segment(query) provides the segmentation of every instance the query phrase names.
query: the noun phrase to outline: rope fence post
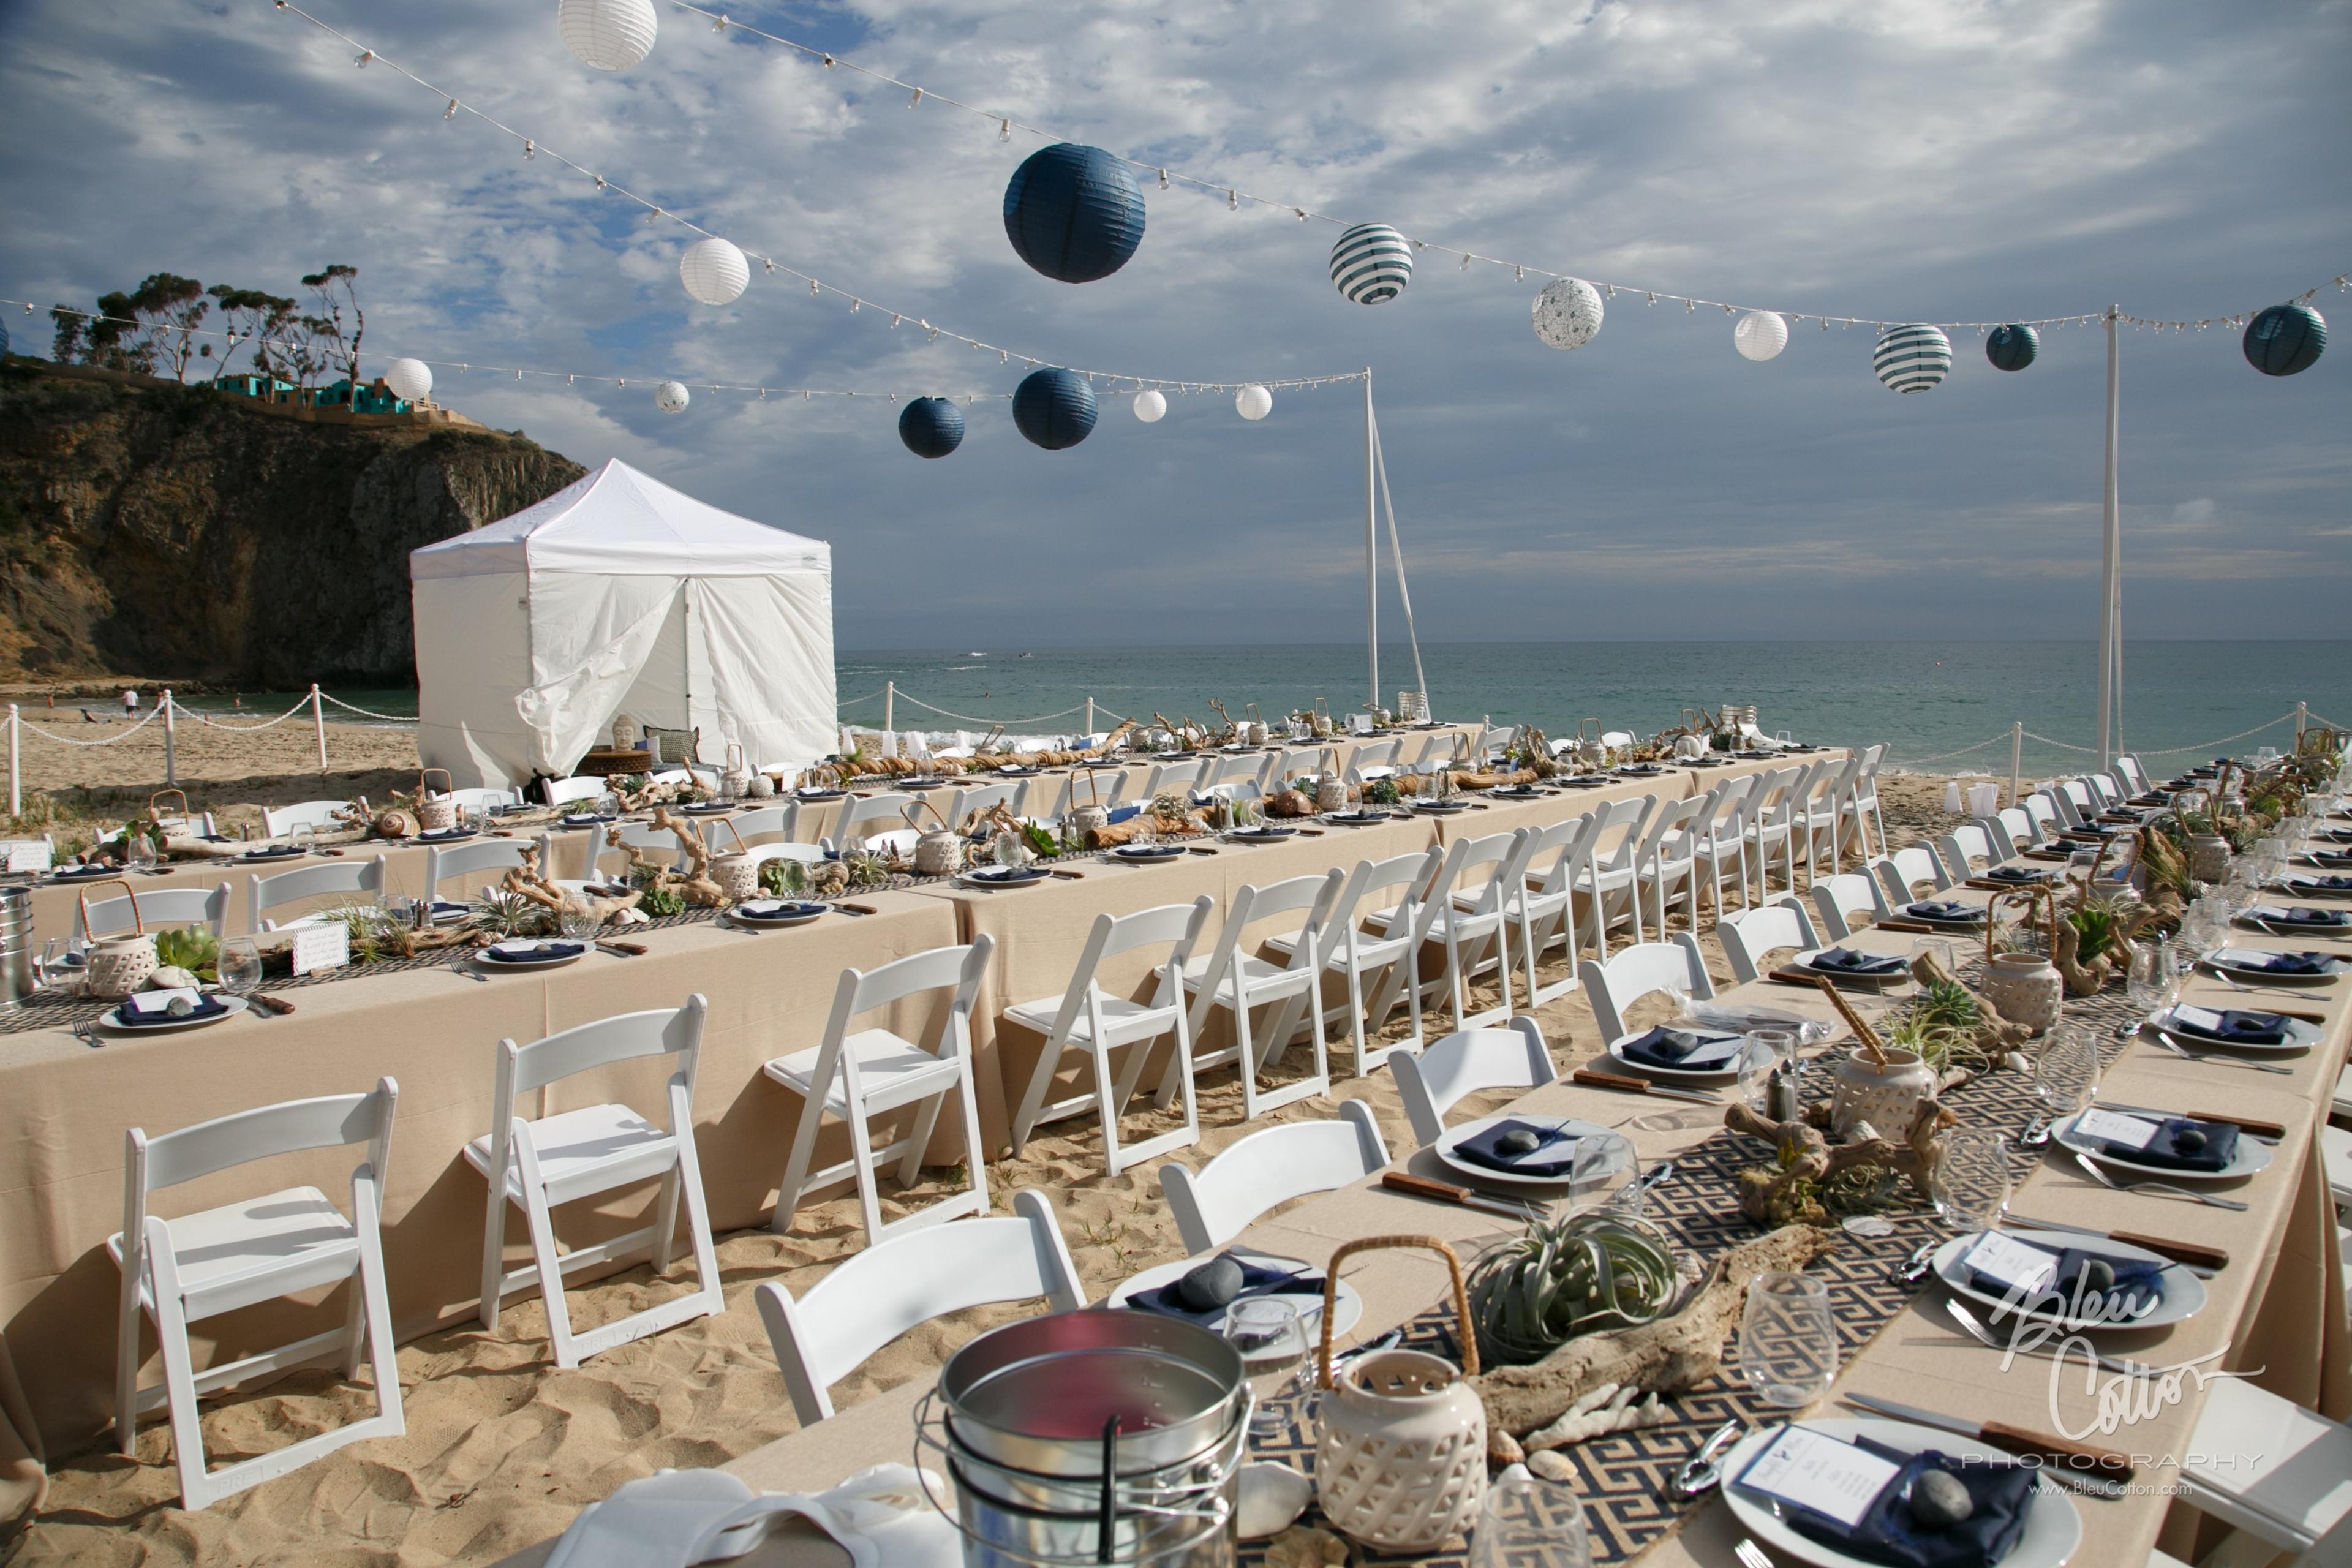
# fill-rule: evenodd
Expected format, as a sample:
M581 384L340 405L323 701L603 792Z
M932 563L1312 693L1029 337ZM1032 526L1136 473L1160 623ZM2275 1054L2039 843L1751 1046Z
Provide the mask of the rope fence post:
M175 730L174 700L171 689L164 689L162 697L164 733L163 755L166 787L176 786L175 767Z
M322 775L329 772L326 735L323 716L323 707L319 685L314 682L310 687L310 704L312 708L320 768Z
M882 729L886 731L895 731L894 713L896 692L895 679L886 681Z
M20 720L18 705L11 703L8 709L8 754L9 813L12 817L22 816L19 765Z
M2021 803L2021 747L2023 735L2021 721L2013 721L2011 735L2011 785L2009 805L2016 808Z
M1095 700L1090 695L1086 699L1085 727L1084 733L1090 739L1096 732Z
M2298 701L2295 717L2296 752L2300 753L2308 725L2308 710L2306 701Z

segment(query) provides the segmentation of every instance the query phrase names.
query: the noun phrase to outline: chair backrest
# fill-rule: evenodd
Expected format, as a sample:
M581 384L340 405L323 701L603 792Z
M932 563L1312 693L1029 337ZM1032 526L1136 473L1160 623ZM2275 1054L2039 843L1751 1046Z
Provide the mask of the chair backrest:
M1868 747L1861 753L1858 766L1853 769L1849 787L1856 799L1868 800L1876 797L1875 781L1890 744L1883 742Z
M1277 760L1273 753L1261 755L1244 755L1222 757L1215 760L1202 775L1202 787L1209 789L1237 782L1251 782L1263 788Z
M502 871L522 865L526 848L536 848L538 868L542 875L551 875L551 836L542 834L537 840L488 838L446 846L428 846L425 861L424 893L428 898L438 896L442 881L452 877L470 877L485 871Z
M1244 945L1248 929L1276 916L1304 913L1306 918L1286 967L1303 968L1319 961L1327 926L1348 875L1336 866L1323 874L1304 876L1264 885L1245 884L1234 894L1223 925L1201 973L1191 1025L1196 1038L1204 1028L1226 977L1248 952Z
M851 848L862 846L866 840L886 831L907 828L918 821L927 827L937 827L929 812L918 809L921 796L904 792L881 794L863 798L854 795L845 799L830 836L824 841L828 847Z
M1352 734L1370 734L1373 732L1373 717L1369 713L1349 713L1348 717L1349 732Z
M1597 871L1607 872L1629 870L1641 852L1648 819L1662 803L1659 795L1644 795L1606 803L1600 808L1602 819L1595 833L1591 858Z
M1527 848L1523 881L1542 896L1558 897L1570 893L1589 860L1602 826L1603 814L1597 810L1536 830Z
M1768 954L1782 949L1809 950L1818 946L1812 924L1801 900L1790 894L1769 907L1757 908L1725 916L1716 927L1737 982L1745 984L1759 979Z
M271 929L265 924L269 911L308 899L334 894L359 894L381 898L384 887L385 856L380 854L364 862L346 860L331 864L300 868L268 876L248 877L253 918L257 930Z
M1360 784L1367 779L1392 774L1402 744L1397 739L1360 746L1350 759L1345 773L1349 782Z
M2116 757L2114 763L2116 772L2132 795L2147 794L2150 787L2150 777L2135 755L2125 754Z
M1699 820L1700 831L1719 837L1734 834L1750 819L1759 796L1758 792L1764 776L1756 773L1725 778L1713 787L1705 798L1709 809Z
M736 833L747 845L772 835L785 840L796 838L801 803L795 800L777 805L764 805L743 811L728 819Z
M2084 825L2084 812L2063 784L2047 786L2038 793L2046 800L2057 820L2066 827L2078 828Z
M1391 1158L1370 1107L1360 1100L1343 1100L1338 1121L1297 1122L1270 1128L1244 1137L1196 1173L1179 1163L1160 1166L1158 1178L1189 1254L1197 1255L1217 1248L1276 1206L1302 1195L1335 1190L1385 1168Z
M1769 770L1759 775L1761 781L1757 788L1752 819L1762 830L1772 831L1787 826L1799 802L1799 787L1808 770L1801 765Z
M2083 781L2103 809L2114 805L2123 798L2123 793L2116 778L2107 773L2085 775Z
M1318 748L1286 749L1280 754L1274 775L1286 783L1319 771L1322 753Z
M1180 1004L1181 997L1181 973L1197 948L1215 900L1205 893L1190 904L1162 905L1125 915L1098 913L1074 971L1053 1026L1055 1037L1067 1037L1078 1016L1099 994L1096 976L1104 959L1149 946L1166 945L1170 949L1158 964L1151 1005L1156 1008Z
M1417 1055L1397 1051L1389 1059L1417 1147L1427 1147L1444 1134L1445 1111L1469 1093L1491 1088L1535 1088L1552 1081L1558 1076L1549 1051L1533 1017L1519 1014L1502 1026L1459 1031L1439 1039Z
M1916 889L1923 882L1937 892L1950 888L1952 882L1933 853L1924 846L1912 846L1871 861L1870 871L1878 880L1891 906L1898 909L1918 896Z
M89 941L130 931L142 925L150 931L186 925L205 925L216 937L224 936L231 886L225 881L209 890L199 888L173 888L151 890L138 895L135 920L131 896L122 895L89 903L79 918L82 940Z
M1827 938L1843 941L1860 926L1852 917L1865 911L1878 917L1891 912L1891 906L1875 879L1866 873L1848 872L1816 879L1809 890Z
M493 1140L500 1141L514 1111L514 1099L559 1080L617 1062L666 1055L678 1057L677 1069L690 1098L694 1085L707 1001L696 993L680 1007L650 1009L614 1016L564 1030L525 1045L506 1038L499 1044L499 1072L494 1097Z
M265 831L268 837L278 837L298 827L307 827L315 831L325 831L341 826L336 814L349 808L353 803L347 800L311 800L276 809L265 807L263 813Z
M520 806L522 798L520 791L493 787L468 787L445 792L442 797L468 811L484 811L502 807Z
M2063 816L2052 795L2044 791L2038 791L2025 797L2021 804L2035 829L2034 843L2046 841L2053 825L2063 825Z
M898 1335L942 1315L974 1306L1044 1297L1052 1310L1074 1310L1086 1306L1086 1293L1045 1196L1025 1188L1013 1194L1012 1216L977 1215L888 1237L844 1260L796 1301L776 1282L762 1283L756 1291L760 1310L800 1422L805 1426L834 1414L828 1388Z
M148 1194L230 1168L286 1153L362 1143L369 1145L367 1166L381 1191L386 1176L398 1086L388 1075L370 1092L320 1097L255 1108L150 1138L140 1127L127 1129L123 1231L126 1271L138 1267L129 1254L144 1233Z
M1535 832L1526 828L1456 840L1449 847L1423 907L1431 922L1448 907L1452 895L1458 891L1476 891L1474 913L1486 914L1496 911L1517 889Z
M1977 824L1985 833L2003 860L2013 858L2026 847L2035 841L2035 826L2029 813L2019 807L2002 808L1990 817L1979 819Z
M1666 942L1642 942L1620 950L1604 962L1582 960L1579 973L1604 1041L1613 1043L1627 1034L1622 1016L1633 1003L1654 994L1671 993L1699 1000L1713 998L1714 989L1695 935L1681 931Z
M927 992L950 991L949 1005L933 1044L915 1043L943 1059L971 1057L971 1019L993 947L993 939L983 931L969 944L931 949L893 961L869 971L844 968L820 1054L836 1055L853 1103L861 1094L861 1072L856 1054L841 1050L852 1021L860 1015Z
M2085 821L2097 814L2101 807L2098 799L2087 780L2081 777L2062 781L2058 787L2062 797L2073 805L2078 816Z
M1707 795L1664 802L1653 818L1638 856L1637 864L1646 868L1658 861L1679 862L1690 859L1697 847L1696 827L1711 805L1713 791Z
M1388 931L1398 931L1398 921L1409 928L1420 905L1425 900L1444 860L1444 850L1433 845L1429 849L1378 860L1360 860L1350 871L1329 912L1327 929L1332 933L1331 951L1337 951L1350 931L1360 933L1360 923L1371 915L1392 910L1396 912Z
M592 800L607 793L608 785L605 778L591 775L575 775L571 777L549 780L543 788L549 805L560 805L582 800Z
M950 827L960 831L966 827L974 816L997 806L1002 806L1017 815L1021 809L1021 800L1029 788L1027 781L998 783L959 788L953 792L947 816Z
M1947 877L1947 886L1965 880L1976 873L1976 862L1993 863L2002 858L1990 837L1982 826L1972 824L1961 824L1937 841L1936 849Z

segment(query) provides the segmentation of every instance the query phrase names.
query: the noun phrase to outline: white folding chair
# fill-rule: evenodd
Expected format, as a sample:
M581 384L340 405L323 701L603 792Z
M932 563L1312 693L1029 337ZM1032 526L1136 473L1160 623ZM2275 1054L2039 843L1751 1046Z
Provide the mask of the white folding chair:
M516 838L492 838L469 841L447 846L428 846L425 858L424 896L428 899L438 898L442 882L452 877L470 878L488 871L502 871L522 866L526 849L536 849L537 864L541 875L551 875L551 836L541 834L536 841Z
M1196 1072L1232 1063L1238 1070L1246 1121L1301 1099L1329 1092L1328 1060L1318 991L1329 916L1346 877L1337 867L1319 876L1300 877L1265 885L1245 885L1237 891L1218 938L1208 954L1195 954L1185 965L1183 981L1192 1000L1189 1031L1193 1042L1202 1039L1217 1008L1232 1014L1234 1044L1193 1058ZM1276 1089L1261 1089L1257 1078L1287 1052L1302 1009L1310 1028L1314 1068L1308 1076ZM1286 962L1277 966L1255 951L1270 936L1287 936ZM1164 1110L1180 1085L1180 1065L1171 1061L1158 1091L1157 1103ZM1250 938L1249 930L1276 917L1286 920L1283 930ZM1253 1026L1252 1010L1271 1005L1263 1025Z
M1738 888L1742 910L1748 908L1747 844L1759 798L1760 775L1750 773L1725 779L1706 794L1706 809L1696 818L1693 826L1694 924L1696 921L1696 889L1703 887L1707 890L1718 921L1724 917L1724 884L1728 879Z
M1030 788L1028 780L964 787L954 790L946 814L950 828L959 832L966 830L976 816L999 805L1016 816L1023 814L1023 800Z
M575 775L565 778L548 780L543 787L547 804L551 806L559 806L583 800L593 800L609 792L609 785L606 778L592 775Z
M1996 864L2002 858L1990 836L1983 827L1973 824L1961 824L1937 840L1934 847L1944 870L1948 888L1975 876L1979 868Z
M1506 923L1517 931L1526 982L1526 1005L1530 1011L1576 988L1575 963L1580 946L1574 900L1577 887L1590 868L1593 847L1600 837L1602 813L1593 812L1536 831L1528 847L1522 877L1505 902ZM1554 943L1563 946L1568 962L1566 976L1547 985L1539 981L1538 961Z
M1434 1042L1417 1058L1401 1058L1391 1064L1400 1094L1417 1147L1427 1147L1444 1135L1445 1111L1469 1093L1492 1088L1534 1088L1551 1082L1558 1074L1539 1028L1532 1017L1521 1014L1501 1027L1459 1031Z
M2135 755L2124 754L2115 758L2114 767L2131 795L2146 795L2152 790L2152 779Z
M353 802L347 800L312 800L274 809L265 807L263 811L265 834L271 838L279 837L300 826L315 832L334 830L346 826L336 815L352 806Z
M1214 758L1198 758L1181 762L1153 763L1140 798L1146 803L1164 794L1173 794L1188 798L1198 786L1205 770L1213 765Z
M1801 785L1801 793L1792 821L1795 830L1802 836L1809 882L1820 877L1819 865L1825 853L1833 875L1841 871L1844 824L1847 820L1843 805L1846 788L1863 763L1859 753L1843 759L1822 758Z
M621 1014L521 1045L509 1037L499 1044L491 1131L467 1143L463 1156L485 1179L488 1190L478 1314L485 1330L495 1330L504 1296L537 1286L544 1301L555 1363L567 1369L599 1352L725 1309L693 1132L692 1100L707 1002L697 993L683 1006ZM562 1276L643 1250L659 1275L669 1270L682 1197L698 1289L583 1333L572 1327ZM614 1064L661 1056L677 1058L666 1085L667 1129L621 1103L605 1102L546 1115L544 1089L554 1082ZM551 1215L560 1205L653 1179L662 1182L654 1224L604 1241L560 1252ZM509 1271L505 1267L506 1216L509 1205L524 1213L533 1263ZM537 1117L526 1117L520 1101L536 1094Z
M1943 866L1926 846L1912 846L1871 861L1869 870L1885 894L1889 910L1898 909L1922 896L1918 890L1924 884L1931 893L1944 891L1953 885Z
M1445 951L1444 969L1430 987L1445 989L1456 1030L1509 1018L1516 1011L1507 923L1507 900L1522 888L1534 830L1526 829L1454 841L1419 910L1413 963L1425 944L1442 942ZM1468 1011L1469 981L1492 967L1500 989L1497 1006L1473 1014ZM1393 932L1397 923L1392 917L1385 929Z
M2048 801L2064 826L2078 829L2086 826L2090 803L2087 791L2074 780L2056 782L2041 792Z
M1876 829L1876 853L1885 852L1886 840L1877 788L1877 777L1889 746L1885 742L1868 747L1861 755L1858 765L1849 772L1840 805L1841 816L1852 819L1857 842L1865 857L1873 852L1871 830Z
M1776 855L1784 870L1784 887L1794 889L1796 867L1792 820L1796 811L1798 788L1807 771L1800 766L1768 771L1759 776L1744 836L1755 869L1755 899L1760 904L1769 896L1771 869Z
M726 820L747 846L772 836L785 840L796 840L801 803L794 800L779 805L759 806L740 812Z
M270 911L320 897L342 894L367 900L380 899L383 895L386 858L379 854L365 861L346 860L331 864L300 868L268 876L248 876L248 882L255 929L259 932L280 929Z
M1657 913L1654 928L1661 940L1665 936L1666 904L1679 893L1692 928L1696 930L1698 917L1696 859L1700 823L1711 806L1712 792L1708 795L1664 803L1653 819L1635 860L1634 923L1637 943L1647 936L1640 909L1646 895Z
M1358 747L1342 775L1349 784L1359 787L1373 779L1392 777L1397 772L1396 761L1401 749L1400 741L1391 740Z
M1623 1022L1624 1013L1635 1003L1652 994L1667 994L1680 1000L1708 1000L1716 994L1695 935L1682 931L1667 942L1647 942L1625 949L1605 962L1585 961L1580 967L1589 1002L1605 1045L1614 1045L1631 1034Z
M920 810L921 797L914 794L898 793L862 797L853 795L845 799L832 833L819 841L827 851L851 850L865 847L870 839L895 831L911 831L911 824L917 820L929 821L929 813Z
M1717 931L1736 980L1743 984L1756 981L1764 971L1764 961L1770 952L1782 950L1806 951L1820 945L1801 900L1790 894L1772 906L1745 910L1719 921Z
M775 1233L789 1233L802 1196L808 1190L854 1178L868 1246L890 1235L987 1211L986 1152L980 1134L973 1079L971 1016L993 948L992 938L982 932L969 945L940 948L901 958L868 972L844 969L822 1044L763 1064L767 1076L803 1096L803 1103L771 1225ZM886 1225L880 1213L876 1171L895 1157L902 1186L916 1183L942 1108L952 1098L960 1110L969 1189ZM857 1016L929 991L948 994L933 1046L928 1047L883 1027L851 1030ZM847 1124L851 1157L818 1171L810 1170L823 1119L828 1113ZM874 1144L869 1122L889 1111L912 1110L905 1135L878 1148Z
M1391 1159L1373 1111L1365 1101L1343 1100L1338 1121L1295 1122L1266 1129L1243 1138L1196 1172L1172 1162L1159 1168L1159 1181L1189 1255L1199 1255L1220 1247L1279 1205L1304 1195L1337 1190L1384 1168Z
M1634 941L1640 941L1635 894L1635 869L1650 816L1661 805L1662 796L1645 795L1602 804L1591 854L1576 888L1589 901L1594 913L1596 947L1603 958L1608 954L1608 931L1619 923L1634 924Z
M371 1093L321 1097L247 1110L151 1138L135 1126L126 1132L124 1227L106 1244L121 1272L115 1400L116 1436L121 1453L133 1454L138 1414L161 1405L168 1407L183 1506L196 1510L364 1437L401 1436L404 1430L379 1226L398 1089L385 1077ZM373 1374L379 1414L213 1471L207 1470L198 1402L201 1394L331 1355L341 1355L347 1377L358 1375L363 1351ZM351 1216L314 1186L292 1187L168 1220L149 1212L151 1194L274 1155L365 1143L368 1157L352 1171ZM343 1325L294 1342L197 1372L190 1344L188 1325L270 1300L346 1281L353 1281ZM142 1316L154 1322L165 1376L161 1386L138 1388Z
M1838 874L1814 881L1808 890L1821 921L1821 930L1830 941L1844 941L1865 923L1854 917L1866 914L1875 919L1890 914L1893 907L1874 877L1859 872Z
M2029 814L2020 808L2004 808L1991 816L1978 819L1974 825L1983 831L2002 862L2015 858L2026 847L2034 842L2034 826Z
M2319 1568L2352 1561L2352 1429L2237 1377L2223 1376L2206 1383L2203 1403L2179 1463L2180 1500L2231 1528L2200 1563L2258 1568L2287 1551L2299 1568Z
M1013 1194L1011 1216L983 1216L877 1242L843 1261L796 1301L779 1282L757 1286L755 1299L800 1424L805 1427L835 1414L828 1389L887 1343L922 1323L969 1307L1044 1297L1049 1310L1075 1310L1087 1305L1086 1293L1045 1194L1025 1188Z
M1364 1076L1379 1065L1369 1036L1379 1031L1401 998L1409 1005L1412 1028L1408 1038L1378 1046L1380 1060L1395 1051L1418 1051L1423 1044L1421 988L1409 983L1416 946L1412 935L1414 918L1443 863L1444 851L1433 846L1424 851L1378 861L1361 861L1350 871L1322 927L1325 972L1343 976L1348 998L1339 1008L1325 1008L1325 1024L1345 1021L1354 1055L1354 1076ZM1264 945L1289 956L1297 945L1291 933L1276 933Z
M226 880L209 890L199 888L171 888L114 897L84 905L78 915L81 941L86 942L145 927L160 930L190 925L205 925L215 938L224 936L231 887Z
M1108 1174L1199 1140L1197 1111L1184 975L1215 902L1204 894L1189 905L1165 905L1123 916L1098 914L1064 994L1009 1005L1003 1016L1046 1037L1013 1119L1012 1149L1018 1155L1039 1123L1065 1119L1094 1107L1102 1126ZM1118 1125L1158 1038L1173 1034L1171 1065L1181 1075L1184 1125L1122 1148ZM1154 969L1150 997L1142 1003L1105 990L1098 978L1103 961L1142 948L1164 945L1169 951ZM1049 1104L1046 1096L1066 1057L1075 1052L1086 1057L1091 1068L1089 1086ZM1112 1052L1124 1049L1124 1061L1114 1073Z

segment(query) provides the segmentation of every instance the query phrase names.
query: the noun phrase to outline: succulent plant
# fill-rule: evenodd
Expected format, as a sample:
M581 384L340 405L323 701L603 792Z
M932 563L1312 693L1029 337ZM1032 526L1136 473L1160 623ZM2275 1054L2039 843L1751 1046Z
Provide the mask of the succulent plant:
M761 862L758 868L759 883L763 891L777 897L796 897L807 890L808 879L806 867L801 860L780 857Z
M157 934L155 943L159 963L163 965L181 968L200 974L215 968L220 941L204 926L190 925L163 931Z
M643 890L638 906L639 910L650 918L664 918L685 913L686 901L682 894L671 887L649 886Z
M1492 1247L1478 1259L1467 1282L1472 1319L1481 1359L1494 1364L1525 1364L1540 1359L1573 1336L1647 1323L1673 1308L1679 1286L1672 1247L1662 1232L1646 1222L1599 1210L1530 1225L1523 1235Z

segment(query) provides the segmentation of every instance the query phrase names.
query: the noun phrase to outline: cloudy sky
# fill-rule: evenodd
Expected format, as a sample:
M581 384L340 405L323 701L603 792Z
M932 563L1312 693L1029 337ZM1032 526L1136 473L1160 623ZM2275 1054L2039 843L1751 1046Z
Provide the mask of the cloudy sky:
M684 236L517 145L268 2L0 0L0 144L9 148L0 296L82 304L159 269L285 292L326 261L360 265L371 351L630 377L625 391L443 373L441 400L591 464L614 455L716 503L834 542L840 641L852 647L1351 639L1361 627L1362 408L1356 387L1283 394L1265 422L1243 423L1225 396L1182 399L1150 427L1110 397L1091 439L1059 454L1026 446L1002 402L975 405L961 452L926 463L899 446L893 406L702 395L676 418L652 406L655 378L958 394L1009 392L1024 368L888 323L901 310L1037 358L1138 375L1225 381L1370 368L1423 634L1429 639L2087 635L2095 616L2104 367L2097 328L2050 331L2031 371L1997 373L1968 333L1941 388L1898 398L1872 377L1870 331L1801 326L1779 360L1743 362L1722 312L1644 302L1639 289L1881 321L1994 321L2099 310L2192 319L2262 308L2352 269L2352 5L1966 0L1181 4L735 1L739 18L1058 133L1303 206L1621 286L1591 345L1554 352L1529 331L1536 279L1428 252L1401 300L1354 307L1327 281L1333 226L1184 191L1149 189L1149 233L1122 272L1079 288L1029 272L1003 237L1002 189L1038 141L663 7L654 54L620 75L588 70L558 40L553 0L306 0L313 13L469 103L681 215L883 306L856 311L772 277L722 310L691 305L676 276ZM2135 636L2340 635L2352 556L2352 344L2291 380L2258 376L2223 330L2122 340L2127 626ZM2352 332L2352 298L2330 285L2314 303ZM46 349L46 321L9 317L20 347Z

